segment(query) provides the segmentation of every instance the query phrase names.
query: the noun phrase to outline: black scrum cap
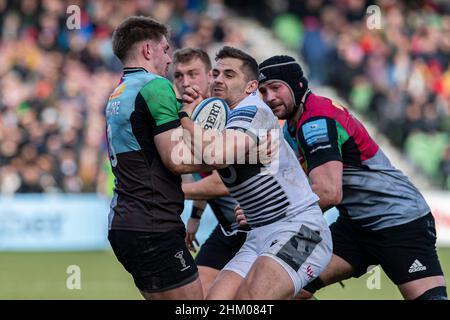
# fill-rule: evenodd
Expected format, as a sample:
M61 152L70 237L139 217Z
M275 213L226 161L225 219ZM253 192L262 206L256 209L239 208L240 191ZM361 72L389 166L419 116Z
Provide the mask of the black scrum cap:
M295 59L286 55L277 55L263 61L259 66L259 83L262 84L265 82L273 80L278 80L284 82L291 90L297 107L300 103L302 98L308 88L308 81L304 76L303 71L299 63L295 61ZM300 87L300 83L303 83L303 87Z

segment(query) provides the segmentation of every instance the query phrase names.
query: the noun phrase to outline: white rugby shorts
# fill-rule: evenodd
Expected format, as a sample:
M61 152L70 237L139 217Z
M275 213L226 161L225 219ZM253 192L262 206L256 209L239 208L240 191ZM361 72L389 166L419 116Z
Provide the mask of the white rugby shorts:
M294 295L298 294L302 288L317 277L326 267L330 261L332 254L332 240L330 230L321 210L318 205L314 204L301 213L270 224L253 229L247 233L247 238L240 250L230 262L225 266L223 270L232 271L245 278L256 259L260 256L266 256L271 258L278 262L287 272L292 280L295 290Z

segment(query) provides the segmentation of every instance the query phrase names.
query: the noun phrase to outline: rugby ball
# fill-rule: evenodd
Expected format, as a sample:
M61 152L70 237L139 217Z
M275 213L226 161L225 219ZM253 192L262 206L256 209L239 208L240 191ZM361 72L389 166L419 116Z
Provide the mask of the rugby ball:
M197 105L193 112L191 117L193 121L201 125L202 128L206 129L210 129L223 130L227 123L230 111L228 105L223 99L213 97L205 99Z

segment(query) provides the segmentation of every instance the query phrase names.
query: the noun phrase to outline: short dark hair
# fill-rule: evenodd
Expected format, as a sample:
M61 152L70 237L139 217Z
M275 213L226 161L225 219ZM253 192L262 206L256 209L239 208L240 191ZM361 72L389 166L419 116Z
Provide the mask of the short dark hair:
M179 49L173 52L173 63L174 65L180 63L187 63L191 61L196 58L200 59L201 61L204 65L206 70L208 71L212 69L211 61L207 53L203 50L199 48L193 48L189 47L185 48Z
M168 35L168 28L163 24L151 18L142 16L132 16L121 22L112 35L112 46L114 54L123 62L128 58L129 52L133 45L138 42L145 40L161 41L162 37Z
M225 58L234 58L242 61L244 70L244 74L246 75L248 80L257 80L259 71L257 62L253 57L241 50L233 47L225 46L216 54L215 61Z

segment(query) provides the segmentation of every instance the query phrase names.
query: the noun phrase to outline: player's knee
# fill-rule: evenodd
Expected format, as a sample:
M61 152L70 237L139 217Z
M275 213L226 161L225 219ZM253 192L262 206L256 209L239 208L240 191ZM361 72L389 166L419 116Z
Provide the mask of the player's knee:
M439 286L430 289L426 291L421 295L414 300L448 300L447 294L445 286Z
M319 290L325 286L324 282L318 277L312 281L304 287L301 293L306 296L308 292L312 296L315 292Z

